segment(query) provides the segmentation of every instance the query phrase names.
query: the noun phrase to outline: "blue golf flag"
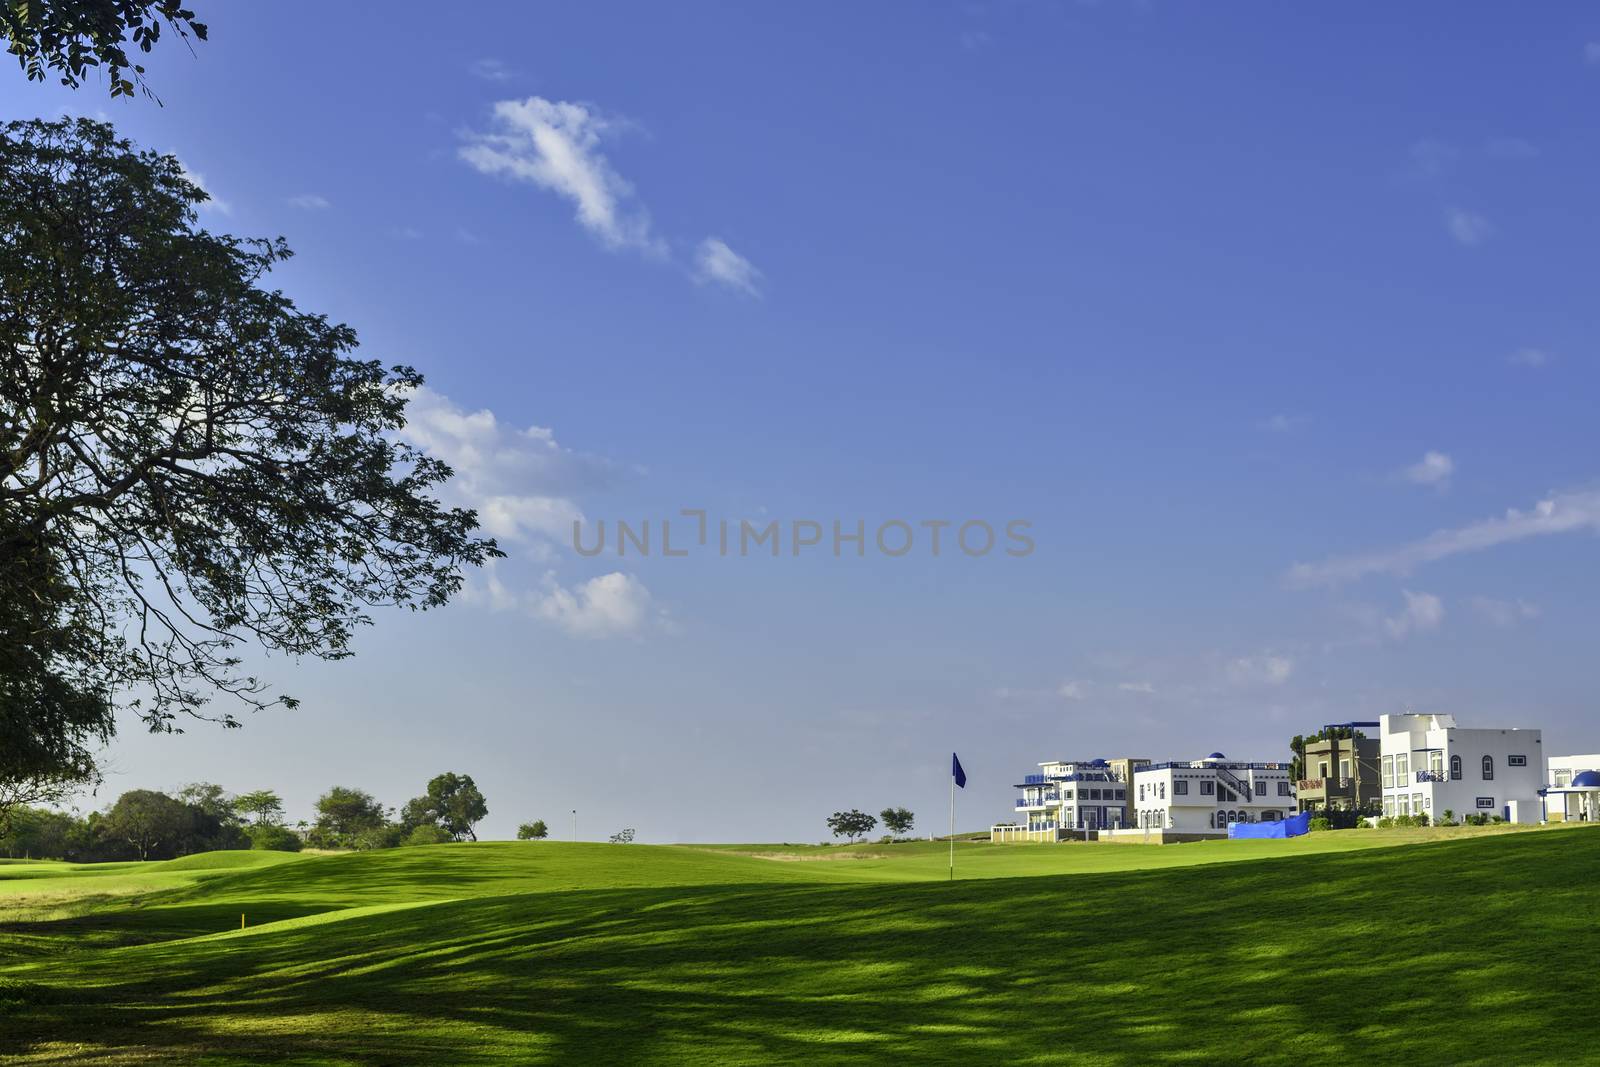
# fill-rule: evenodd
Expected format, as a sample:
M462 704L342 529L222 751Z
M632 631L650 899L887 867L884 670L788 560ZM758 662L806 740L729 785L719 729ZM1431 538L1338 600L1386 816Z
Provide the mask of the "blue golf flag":
M964 788L966 784L967 778L963 768L956 754L952 752L952 776L957 787Z

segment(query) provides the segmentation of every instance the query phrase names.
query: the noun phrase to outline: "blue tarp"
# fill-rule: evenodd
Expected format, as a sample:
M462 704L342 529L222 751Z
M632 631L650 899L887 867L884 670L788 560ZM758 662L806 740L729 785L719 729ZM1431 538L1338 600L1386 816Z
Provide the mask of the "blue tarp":
M1252 823L1231 823L1228 828L1229 839L1280 839L1306 834L1309 829L1310 813L1306 812L1283 820Z

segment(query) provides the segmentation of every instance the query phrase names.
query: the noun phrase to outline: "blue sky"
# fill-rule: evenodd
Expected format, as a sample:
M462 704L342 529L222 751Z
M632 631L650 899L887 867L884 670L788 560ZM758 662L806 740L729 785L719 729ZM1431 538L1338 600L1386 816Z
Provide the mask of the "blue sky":
M1075 756L1283 758L1290 734L1412 706L1482 724L1544 727L1547 752L1600 748L1591 675L1600 501L1592 251L1600 242L1600 14L1587 6L1350 5L1331 20L1308 8L1106 3L858 7L489 5L441 25L434 8L201 7L214 37L193 54L167 43L147 65L165 107L0 78L5 114L101 113L142 144L176 153L215 197L203 224L244 235L284 234L299 254L277 279L299 302L356 326L367 354L425 371L413 434L458 466L457 499L480 507L512 556L444 612L380 617L345 663L268 662L263 670L303 708L254 716L245 731L118 739L110 790L215 779L233 790L277 787L300 816L329 784L358 785L397 805L443 769L472 773L490 798L489 836L537 816L591 838L633 825L644 840L821 839L831 810L910 805L924 830L943 826L949 750L968 768L963 827L1010 817L1011 782L1040 759ZM674 517L687 507L736 522L1029 521L1032 554L849 556L582 558L570 549L569 522Z

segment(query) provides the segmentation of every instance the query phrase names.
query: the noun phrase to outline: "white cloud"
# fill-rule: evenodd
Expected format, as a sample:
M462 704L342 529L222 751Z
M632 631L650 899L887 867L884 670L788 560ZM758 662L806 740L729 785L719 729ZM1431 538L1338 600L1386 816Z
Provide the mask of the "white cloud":
M575 206L577 222L610 249L637 249L651 255L666 256L666 245L653 234L648 214L634 198L632 187L617 173L600 149L603 140L615 133L620 125L585 105L533 96L526 99L498 101L493 108L494 131L487 133L469 133L459 152L461 159L481 173L526 182L568 200Z
M225 216L231 215L233 210L231 203L218 196L209 189L203 175L198 172L190 170L180 159L179 166L184 177L194 185L207 194L209 198L197 205L198 211L206 213L213 213Z
M1120 691L1147 695L1154 694L1156 690L1153 684L1147 681L1128 681L1119 683L1118 688Z
M761 295L759 286L763 275L750 261L737 253L719 238L712 236L701 241L696 252L696 268L694 276L697 282L714 282L756 297Z
M1504 516L1488 519L1453 529L1439 530L1425 538L1393 548L1329 559L1315 564L1296 564L1286 576L1291 585L1301 587L1336 585L1379 573L1406 575L1418 566L1464 553L1480 551L1534 537L1586 530L1600 533L1600 489L1556 494L1538 502L1530 512L1509 509Z
M1443 488L1447 487L1455 469L1454 463L1450 456L1442 452L1430 450L1426 452L1420 461L1403 469L1400 475L1406 480L1415 484Z
M1508 357L1508 361L1511 365L1532 368L1538 368L1546 366L1550 362L1551 356L1547 351L1533 347L1525 347L1517 350Z
M535 426L519 430L504 424L488 408L468 413L444 396L425 387L416 390L408 402L405 439L451 466L455 473L446 490L459 504L477 509L481 525L490 536L526 544L540 539L561 544L570 544L573 522L583 519L582 510L569 496L577 491L610 483L617 475L617 466L609 461L577 453L558 444L551 429Z
M1076 681L1064 681L1056 690L1057 695L1064 700L1080 701L1086 698L1083 683Z
M1600 42L1587 42L1584 47L1584 56L1586 63L1593 65L1600 65Z
M511 80L515 73L501 60L490 57L486 57L477 60L470 64L468 70L471 75L486 81L501 83Z
M301 194L288 199L288 205L303 210L324 210L331 207L330 201L321 195L313 194Z
M1452 237L1462 246L1471 247L1479 245L1489 238L1493 232L1492 224L1482 214L1459 208L1452 208L1447 210L1445 217L1446 228Z
M570 589L548 579L548 590L535 596L532 606L533 613L576 636L594 638L620 636L638 631L650 620L652 598L648 589L638 579L621 572L613 572L590 579Z
M1230 680L1239 685L1280 685L1287 681L1293 673L1294 661L1284 656L1267 654L1253 657L1241 657L1230 662L1227 669Z
M1384 619L1384 625L1390 636L1398 640L1412 633L1432 630L1438 627L1444 617L1444 606L1439 597L1426 593L1414 593L1409 590L1402 590L1406 603L1400 614Z
M1522 600L1508 601L1482 596L1473 596L1470 601L1472 608L1480 617L1497 626L1510 628L1519 622L1537 618L1542 612L1538 606Z

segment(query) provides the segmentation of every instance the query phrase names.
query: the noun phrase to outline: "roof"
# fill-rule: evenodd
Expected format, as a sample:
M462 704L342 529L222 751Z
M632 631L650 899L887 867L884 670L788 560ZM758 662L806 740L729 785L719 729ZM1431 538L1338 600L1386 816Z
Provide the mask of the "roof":
M1600 789L1600 771L1592 770L1585 770L1574 776L1571 783L1573 787L1584 789Z

